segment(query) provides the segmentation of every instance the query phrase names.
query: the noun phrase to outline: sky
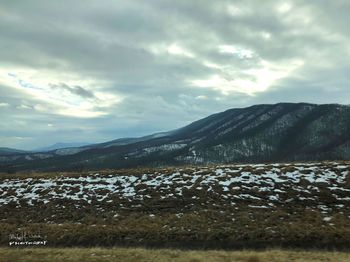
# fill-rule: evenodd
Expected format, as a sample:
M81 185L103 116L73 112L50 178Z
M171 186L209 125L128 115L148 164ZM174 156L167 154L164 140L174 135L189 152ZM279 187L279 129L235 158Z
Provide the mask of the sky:
M349 104L350 56L350 0L289 1L267 0L241 0L234 1L212 0L104 0L63 0L57 1L35 0L22 0L12 1L0 0L0 147L9 147L29 150L60 142L101 142L123 137L136 137L179 128L206 116L231 108L237 108L266 103L292 102L329 103Z

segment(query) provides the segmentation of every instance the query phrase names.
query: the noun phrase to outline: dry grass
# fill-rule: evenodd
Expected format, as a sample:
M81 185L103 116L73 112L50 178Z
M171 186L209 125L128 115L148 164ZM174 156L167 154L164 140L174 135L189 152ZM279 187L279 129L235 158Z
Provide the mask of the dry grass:
M46 236L50 247L91 247L98 246L111 247L115 246L132 247L233 249L286 248L350 249L350 200L338 200L334 195L346 199L349 195L348 190L343 190L347 184L350 189L350 172L342 184L333 178L327 182L312 182L308 180L277 182L268 190L258 190L269 185L269 180L262 179L260 183L233 182L225 189L220 183L240 175L245 170L259 176L274 168L274 166L244 166L242 170L228 166L226 173L222 176L217 176L215 166L153 169L139 168L115 171L107 170L100 172L99 178L111 175L133 175L138 177L138 183L134 182L130 185L141 199L123 195L122 182L118 181L112 185L117 187L112 193L107 190L109 184L105 181L84 181L55 180L57 185L50 187L37 187L42 183L41 178L89 176L93 172L71 173L25 173L9 175L0 178L0 184L6 182L1 180L7 178L33 178L15 188L11 183L0 189L0 195L5 199L18 194L18 202L12 201L0 206L0 246L6 246L8 242L8 235L23 232L40 232ZM338 175L345 171L350 171L350 163L342 163L344 167L338 167L339 163L312 164L320 174L331 171ZM177 173L182 173L174 177L170 185L166 183L155 186L146 185L147 179L158 179L161 175ZM77 199L47 197L49 189L57 195L73 196L77 193ZM216 182L200 184L208 173L217 178ZM41 197L30 202L22 196L33 192ZM278 168L291 171L297 169L300 164L294 165L283 165ZM200 175L193 183L191 174ZM94 192L87 186L98 186ZM270 196L277 195L278 199L271 200ZM240 197L248 194L256 198ZM83 199L84 194L88 196L89 202ZM176 193L178 188L182 189L181 194ZM311 171L306 168L299 173ZM279 176L283 171L274 171ZM146 178L142 178L144 174L149 174ZM335 186L339 189L329 189ZM224 165L219 169L226 169ZM79 192L80 187L84 188Z
M333 252L301 251L282 251L278 250L264 251L259 252L255 251L185 251L165 249L160 249L120 248L107 249L97 248L81 249L75 248L56 249L50 248L26 248L22 249L8 248L0 248L0 262L7 262L17 261L28 262L44 262L48 261L52 262L65 261L69 262L78 261L86 262L113 261L121 261L125 262L132 261L149 261L155 262L159 261L164 262L168 261L187 262L198 262L202 261L219 262L223 261L252 262L269 262L298 261L309 262L328 261L341 262L350 261L350 253Z

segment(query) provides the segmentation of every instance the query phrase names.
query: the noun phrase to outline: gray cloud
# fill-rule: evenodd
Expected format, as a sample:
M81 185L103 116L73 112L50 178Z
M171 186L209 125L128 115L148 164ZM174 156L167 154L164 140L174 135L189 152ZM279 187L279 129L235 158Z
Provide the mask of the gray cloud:
M87 90L80 86L70 86L64 83L60 83L58 84L50 84L49 86L53 89L64 90L76 95L77 95L83 98L91 98L89 99L95 98L95 96L92 91Z
M350 36L348 32L350 4L345 0L323 1L261 1L251 0L185 1L158 0L144 1L84 1L84 5L77 1L40 1L8 1L0 6L0 106L0 146L24 148L35 148L57 142L102 141L125 136L137 136L177 128L210 114L233 107L241 107L253 104L283 102L348 103L350 96L348 91L349 71Z

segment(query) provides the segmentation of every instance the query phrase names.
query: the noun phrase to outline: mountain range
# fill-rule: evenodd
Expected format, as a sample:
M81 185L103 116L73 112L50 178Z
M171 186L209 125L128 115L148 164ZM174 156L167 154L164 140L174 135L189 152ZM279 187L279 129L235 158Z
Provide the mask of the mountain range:
M0 171L5 172L9 170L21 171L26 170L56 171L75 170L93 170L111 168L123 168L149 166L190 165L202 165L224 163L282 162L291 161L350 160L350 105L326 104L321 105L305 103L279 103L258 105L245 108L230 109L201 119L186 126L169 132L164 132L138 138L126 138L118 139L104 143L55 149L43 152L4 151L0 150Z
M38 152L42 152L51 151L59 149L75 147L82 147L90 144L88 143L56 143L46 147L37 148L30 151Z

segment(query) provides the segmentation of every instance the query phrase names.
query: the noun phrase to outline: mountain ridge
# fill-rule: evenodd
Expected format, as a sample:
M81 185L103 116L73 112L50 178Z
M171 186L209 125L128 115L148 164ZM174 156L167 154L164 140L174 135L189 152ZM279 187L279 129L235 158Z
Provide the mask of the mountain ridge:
M29 151L18 149L6 147L0 147L0 155L8 155L20 153L25 153L29 152Z
M0 156L0 163L10 165L19 170L61 170L123 168L145 166L153 166L207 164L245 162L249 163L256 162L290 161L335 160L350 159L350 106L337 104L285 103L255 105L244 108L235 108L214 114L196 121L184 127L168 132L164 132L138 138L122 138L103 143L67 149L60 149L44 153L17 154L10 156Z
M90 145L90 143L83 143L85 142L79 143L71 143L59 142L48 146L34 149L29 151L34 152L44 152L51 151L59 149L71 148L82 147Z

